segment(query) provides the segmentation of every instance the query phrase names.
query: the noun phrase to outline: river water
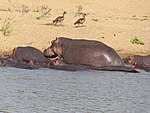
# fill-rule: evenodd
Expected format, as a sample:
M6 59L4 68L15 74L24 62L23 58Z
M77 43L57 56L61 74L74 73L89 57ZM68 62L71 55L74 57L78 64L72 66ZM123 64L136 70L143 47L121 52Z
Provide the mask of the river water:
M150 73L145 72L141 71L141 73L137 73L115 72L101 71L91 70L72 72L57 70L47 69L29 70L21 69L6 67L1 67L0 70L0 113L150 113Z

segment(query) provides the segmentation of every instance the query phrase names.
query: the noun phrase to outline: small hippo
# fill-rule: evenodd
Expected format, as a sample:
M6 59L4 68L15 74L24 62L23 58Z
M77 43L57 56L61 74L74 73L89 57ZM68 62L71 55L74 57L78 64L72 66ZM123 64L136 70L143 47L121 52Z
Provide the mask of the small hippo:
M134 67L135 68L141 69L146 71L149 72L150 72L150 65L145 64L140 62L140 63L135 64Z
M0 67L12 67L26 69L38 69L42 67L43 68L47 68L59 70L72 71L76 71L88 69L84 66L70 65L64 64L66 63L62 63L59 65L39 65L41 66L37 65L34 65L30 63L23 62L17 61L19 62L12 60L13 59L9 56L0 56ZM51 61L55 62L53 61L57 62L60 62L60 59L55 58L55 59Z
M14 49L12 54L11 56L12 60L16 62L27 63L33 65L37 65L41 67L46 67L50 65L57 65L59 64L59 60L58 59L56 60L57 59L52 60L45 57L41 51L33 47L28 46L26 47L18 47Z
M129 56L123 60L126 61L124 62L131 64L133 68L137 68L142 69L148 71L150 71L150 55L145 56L135 55L133 56Z
M3 59L5 58L1 59L0 57L0 66L3 67L1 66L6 67L13 67L17 68L30 69L34 69L37 67L34 67L31 65L25 63L15 62L10 59L7 58Z
M47 59L44 60L40 59L37 58L43 58L40 51L35 48L31 47L18 47L16 51L16 48L15 50L11 56L0 56L0 67L12 67L26 69L32 69L47 68L59 70L72 71L76 71L86 69L82 66L68 65L64 64L66 63L61 63L60 65L60 59L58 57L51 59L53 60ZM26 55L24 57L23 54L27 54L25 52L29 53L28 54L27 58ZM32 53L31 50L38 50L36 51ZM22 51L19 55L19 51L22 50ZM38 61L39 59L40 61L40 62ZM37 57L40 56L42 57ZM34 55L38 55L36 56ZM49 64L50 62L50 66Z
M51 42L51 46L44 50L44 55L47 57L52 57L54 54L63 59L63 61L67 64L79 65L83 65L93 67L98 67L96 68L103 67L112 67L116 66L118 71L119 68L117 67L125 67L123 60L121 58L116 51L112 48L101 42L92 40L74 39L66 38L62 37L58 37L60 38L57 38L53 41ZM127 67L126 69L124 68L125 70L123 71L126 71ZM116 69L114 68L113 68L114 70Z

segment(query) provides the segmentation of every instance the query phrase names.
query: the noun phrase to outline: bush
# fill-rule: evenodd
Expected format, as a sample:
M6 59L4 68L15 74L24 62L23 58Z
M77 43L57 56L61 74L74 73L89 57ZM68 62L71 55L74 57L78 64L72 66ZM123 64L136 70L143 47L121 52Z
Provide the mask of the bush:
M2 26L0 30L3 34L5 36L13 31L13 29L11 27L12 23L15 23L11 21L13 20L9 18L6 18L3 25Z
M140 40L142 39L139 39L136 35L134 38L130 40L132 44L137 44L144 45L144 43Z
M31 11L34 12L38 12L36 13L40 12L40 8L38 7L35 9Z

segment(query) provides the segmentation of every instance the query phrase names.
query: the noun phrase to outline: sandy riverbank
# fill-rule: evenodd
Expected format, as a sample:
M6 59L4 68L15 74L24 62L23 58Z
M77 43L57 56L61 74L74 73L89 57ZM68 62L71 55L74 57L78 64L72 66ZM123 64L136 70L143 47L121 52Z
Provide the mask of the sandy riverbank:
M11 26L13 31L6 36L4 36L0 31L0 54L10 54L13 48L19 46L32 46L43 50L49 46L49 42L57 36L63 36L72 38L76 38L89 39L101 41L117 50L121 56L124 56L132 54L138 54L143 55L150 54L150 20L149 1L145 0L106 0L108 1L102 0L75 0L77 1L71 0L54 0L56 1L50 0L46 1L40 0L19 0L21 1L15 0L0 0L0 29L3 24L6 18L12 18L11 22L15 22ZM82 27L75 28L73 24L77 19L82 16L75 16L75 14L79 8L79 6L83 6L81 12L88 14L86 20L84 24L86 26ZM67 11L67 15L65 15L65 19L62 23L62 26L54 26L49 24L58 16L62 15L63 11ZM35 12L36 9L43 5L48 6L51 10L47 16L37 19L41 14L40 12ZM129 41L135 37L135 36L139 38L145 45L133 44ZM22 5L27 6L31 10L26 13L22 13Z

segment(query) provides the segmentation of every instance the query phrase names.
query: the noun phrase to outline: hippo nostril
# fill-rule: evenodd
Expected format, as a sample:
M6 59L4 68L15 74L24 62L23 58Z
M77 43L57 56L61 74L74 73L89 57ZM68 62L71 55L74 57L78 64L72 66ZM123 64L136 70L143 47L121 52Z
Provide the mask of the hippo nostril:
M138 64L134 62L133 65L136 66Z
M54 49L48 48L44 50L44 53L43 53L46 58L54 58L58 56L53 50Z
M50 54L46 52L44 52L44 56L47 58L56 58L58 55L54 53L52 55L50 52Z

